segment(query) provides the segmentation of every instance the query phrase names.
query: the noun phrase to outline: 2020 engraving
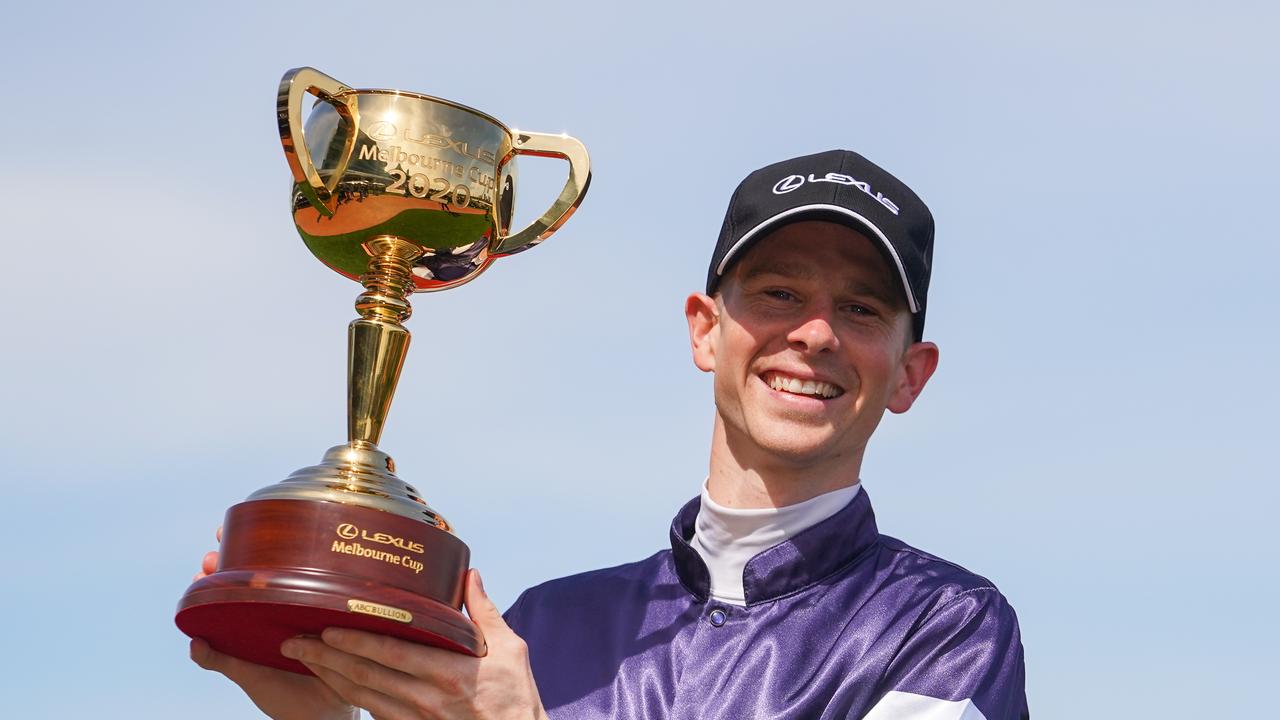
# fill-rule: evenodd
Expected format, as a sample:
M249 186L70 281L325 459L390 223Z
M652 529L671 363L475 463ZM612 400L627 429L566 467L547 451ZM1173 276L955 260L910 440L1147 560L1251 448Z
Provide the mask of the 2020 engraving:
M375 144L363 144L359 150L358 157L362 160L372 160L385 163L385 169L394 179L384 192L435 201L458 210L470 207L474 196L470 187L465 183L454 183L450 177L460 180L467 179L480 186L479 199L489 203L493 202L493 190L497 184L496 178L478 166L472 166L466 169L461 165L431 155L409 152L397 146L382 148ZM415 166L438 173L432 175L410 172Z
M447 178L439 177L429 177L423 174L417 173L411 175L397 168L388 171L396 180L386 188L386 192L432 200L460 209L468 207L472 198L470 190L465 184L451 184Z

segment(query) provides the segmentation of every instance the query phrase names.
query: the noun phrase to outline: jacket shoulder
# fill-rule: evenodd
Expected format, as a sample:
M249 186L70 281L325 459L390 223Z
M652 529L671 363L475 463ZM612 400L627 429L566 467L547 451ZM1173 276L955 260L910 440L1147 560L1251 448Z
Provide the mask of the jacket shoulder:
M938 607L964 595L994 598L1004 603L1004 597L992 581L958 564L912 546L898 539L880 534L879 541L881 553L880 562L883 572L887 572L891 578L900 582L905 581L914 586L917 596L926 595L930 597L932 606Z

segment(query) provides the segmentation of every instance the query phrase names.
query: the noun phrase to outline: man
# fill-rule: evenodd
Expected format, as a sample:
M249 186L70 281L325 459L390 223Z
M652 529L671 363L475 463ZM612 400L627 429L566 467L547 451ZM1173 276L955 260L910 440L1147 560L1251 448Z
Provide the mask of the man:
M361 632L328 630L321 639L291 639L282 650L315 670L320 681L260 668L219 655L197 640L191 649L198 664L227 673L274 717L350 717L351 705L369 708L376 718L460 717L509 718L866 718L870 720L999 720L1027 718L1020 634L1012 608L988 580L879 533L859 475L865 448L886 409L899 414L911 408L937 366L938 349L922 339L934 224L927 207L900 181L854 152L832 151L773 164L749 175L734 192L709 270L706 291L689 296L685 306L694 363L713 375L716 407L709 473L701 495L678 512L671 529L671 548L639 562L553 581L525 592L502 619L472 572L466 607L489 641L490 655L477 660Z

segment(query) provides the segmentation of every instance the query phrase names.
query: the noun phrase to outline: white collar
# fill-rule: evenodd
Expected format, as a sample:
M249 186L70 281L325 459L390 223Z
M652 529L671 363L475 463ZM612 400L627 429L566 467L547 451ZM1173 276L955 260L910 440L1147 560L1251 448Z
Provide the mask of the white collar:
M830 517L850 503L860 490L860 483L838 489L792 505L776 508L732 509L715 503L710 497L705 480L691 544L706 564L710 574L712 598L731 604L744 605L743 571L747 562L761 552L787 540L804 530Z

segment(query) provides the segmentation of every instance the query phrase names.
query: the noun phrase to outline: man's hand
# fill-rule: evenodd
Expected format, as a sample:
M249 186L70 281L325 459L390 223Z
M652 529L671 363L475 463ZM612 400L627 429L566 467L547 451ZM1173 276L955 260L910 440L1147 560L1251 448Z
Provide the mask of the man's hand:
M191 659L206 670L213 670L224 675L238 685L260 710L276 720L350 720L361 715L359 711L346 703L321 680L238 659L215 650L199 638L191 640ZM218 568L218 552L206 552L195 579L203 578ZM218 528L218 542L223 538L223 529Z
M284 642L281 653L305 663L343 701L369 710L376 720L461 719L510 720L540 720L546 718L531 671L526 644L504 622L498 610L485 593L477 570L468 573L465 601L466 611L482 632L488 645L488 655L477 658L358 630L331 628L324 631L320 639L296 638Z
M277 720L349 720L358 717L358 710L346 703L321 680L244 661L215 651L203 639L192 639L190 646L190 654L193 661L204 669L220 672L238 685L265 714ZM218 552L209 552L203 558L201 571L195 580L215 571L218 560ZM216 536L221 540L221 527Z
M359 711L345 702L319 679L251 663L215 651L204 640L194 639L191 643L191 658L202 668L219 672L237 684L266 715L277 720L352 720L359 717Z

